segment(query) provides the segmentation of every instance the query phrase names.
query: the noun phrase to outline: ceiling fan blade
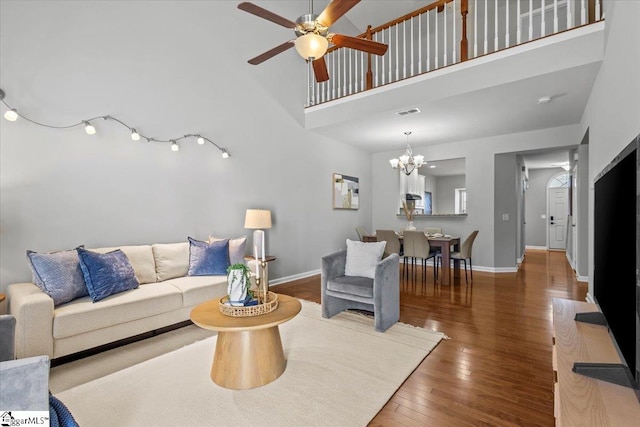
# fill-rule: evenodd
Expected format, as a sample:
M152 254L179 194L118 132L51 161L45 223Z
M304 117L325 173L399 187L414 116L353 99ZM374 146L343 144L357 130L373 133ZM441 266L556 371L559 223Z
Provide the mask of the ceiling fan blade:
M318 15L317 21L323 25L329 27L353 7L361 1L359 0L332 0L327 6L319 16Z
M248 63L253 65L257 65L273 57L274 56L287 50L294 46L294 41L290 40L260 55L256 57L249 60Z
M329 76L327 66L323 56L322 58L317 59L312 62L315 78L318 83L324 82L329 80Z
M270 21L290 29L296 28L296 23L258 6L252 3L248 2L243 2L238 5L238 9L239 9L254 15Z
M331 34L329 40L335 45L339 47L346 47L366 52L377 55L384 55L389 47L385 44L365 39L337 34Z

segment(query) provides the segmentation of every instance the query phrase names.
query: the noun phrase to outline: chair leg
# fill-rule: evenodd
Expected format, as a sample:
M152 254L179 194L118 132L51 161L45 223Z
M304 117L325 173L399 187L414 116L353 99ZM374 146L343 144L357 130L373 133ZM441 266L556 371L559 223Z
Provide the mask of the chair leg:
M465 281L468 286L467 268L467 263L466 259L463 259L465 272Z
M472 261L470 257L469 259L469 265L471 278L471 282L473 285L473 276Z

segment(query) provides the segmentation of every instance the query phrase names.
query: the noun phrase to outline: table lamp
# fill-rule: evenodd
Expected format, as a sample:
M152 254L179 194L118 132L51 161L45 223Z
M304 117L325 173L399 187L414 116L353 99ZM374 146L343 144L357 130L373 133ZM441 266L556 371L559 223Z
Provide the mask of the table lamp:
M271 214L270 210L256 209L247 209L246 212L244 228L251 229L255 229L253 236L254 254L257 259L259 255L264 262L265 259L265 235L263 230L271 228L272 224L271 219Z

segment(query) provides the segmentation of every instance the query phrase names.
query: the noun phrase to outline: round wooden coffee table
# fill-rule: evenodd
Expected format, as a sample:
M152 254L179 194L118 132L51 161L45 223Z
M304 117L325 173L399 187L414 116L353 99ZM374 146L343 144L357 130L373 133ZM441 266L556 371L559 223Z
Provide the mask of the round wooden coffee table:
M286 295L278 294L278 308L270 313L248 317L233 317L222 314L219 309L219 299L208 301L197 306L192 310L190 316L193 323L205 329L218 331L216 347L211 370L211 379L222 387L232 389L249 389L265 385L277 379L285 370L286 362L279 331L278 325L295 317L301 310L300 300Z

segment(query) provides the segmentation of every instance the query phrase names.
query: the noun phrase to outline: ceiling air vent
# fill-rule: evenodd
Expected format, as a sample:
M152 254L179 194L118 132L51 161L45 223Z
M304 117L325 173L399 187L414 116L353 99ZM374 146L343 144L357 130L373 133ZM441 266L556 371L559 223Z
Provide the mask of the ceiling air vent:
M401 116L405 116L405 115L417 113L418 113L422 111L418 108L413 108L408 110L397 112L396 114Z

